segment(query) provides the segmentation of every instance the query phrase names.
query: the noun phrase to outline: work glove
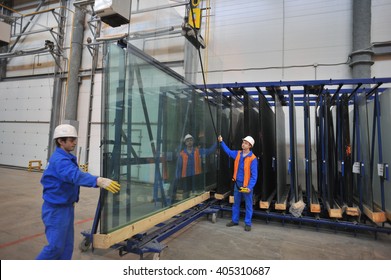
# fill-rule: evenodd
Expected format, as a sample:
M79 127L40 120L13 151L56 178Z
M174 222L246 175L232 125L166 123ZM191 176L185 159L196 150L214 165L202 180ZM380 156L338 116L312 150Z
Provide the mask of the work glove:
M250 189L246 187L240 187L239 190L239 192L246 193L250 193Z
M118 192L119 192L120 188L120 184L117 182L107 178L99 177L98 176L97 182L97 186L106 190L109 191L114 194Z

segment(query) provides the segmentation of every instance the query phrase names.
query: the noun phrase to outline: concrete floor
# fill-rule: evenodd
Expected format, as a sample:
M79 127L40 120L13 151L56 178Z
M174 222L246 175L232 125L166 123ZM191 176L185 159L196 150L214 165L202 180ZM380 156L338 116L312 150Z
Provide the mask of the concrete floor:
M251 232L245 232L242 224L236 227L228 228L224 225L230 220L230 213L225 212L221 215L217 215L217 222L213 223L205 217L201 218L179 231L162 242L168 246L161 255L159 259L170 260L258 260L291 260L391 260L391 236L380 232L375 240L373 233L361 232L355 236L351 233L344 231L336 231L326 228L319 229L309 226L300 226L289 223L272 222L267 223L263 220L254 219L253 227ZM0 228L0 259L5 260L33 260L46 243L43 224L40 217L42 200L41 196L42 188L40 184L41 173L0 167L0 209L1 213ZM77 248L83 239L81 232L91 229L99 192L97 189L81 188L80 201L76 207L75 226L75 247L73 259L88 260L139 259L139 255L129 254L121 257L116 249L99 250L82 252ZM154 256L150 254L143 256L147 259Z

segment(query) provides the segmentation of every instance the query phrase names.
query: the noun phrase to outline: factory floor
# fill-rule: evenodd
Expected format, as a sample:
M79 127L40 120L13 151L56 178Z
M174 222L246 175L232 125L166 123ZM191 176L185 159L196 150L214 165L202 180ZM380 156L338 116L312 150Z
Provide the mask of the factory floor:
M216 223L212 223L205 215L161 242L167 246L159 257L163 260L291 260L391 260L391 235L384 233L378 233L376 239L373 232L359 232L355 235L351 232L336 230L324 227L318 229L314 226L302 225L272 221L268 223L264 220L254 218L252 230L248 232L244 231L242 219L239 226L229 228L224 225L230 220L230 212L224 212L217 215ZM0 230L0 260L33 260L46 243L43 224L40 217L42 201L40 179L43 173L0 167L0 209L1 213ZM73 259L80 260L111 260L120 259L124 260L139 259L138 255L130 253L120 257L117 249L112 249L81 252L78 247L83 239L81 232L90 230L94 216L99 192L97 189L81 188L80 201L76 206L75 223L75 247ZM145 259L156 257L156 254L144 254Z

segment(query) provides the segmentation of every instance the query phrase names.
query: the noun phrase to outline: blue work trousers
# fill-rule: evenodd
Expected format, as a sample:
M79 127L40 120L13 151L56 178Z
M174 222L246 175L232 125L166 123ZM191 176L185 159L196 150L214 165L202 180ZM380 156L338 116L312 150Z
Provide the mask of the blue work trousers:
M252 225L253 205L252 200L253 194L253 190L249 193L241 193L235 186L234 193L234 201L232 209L232 221L235 223L239 223L240 211L240 205L242 200L244 200L245 204L245 220L244 218L245 225L251 226ZM242 183L238 182L238 185L242 185Z
M45 232L48 243L42 250L36 259L39 260L68 260L72 259L74 240L74 208L73 204L64 206L58 206L44 201L42 208L42 219L45 226Z

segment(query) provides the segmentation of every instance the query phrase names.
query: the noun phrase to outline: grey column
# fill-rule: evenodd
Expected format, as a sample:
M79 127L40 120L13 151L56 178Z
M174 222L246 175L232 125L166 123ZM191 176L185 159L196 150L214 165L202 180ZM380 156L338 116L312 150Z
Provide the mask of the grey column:
M352 69L352 78L371 78L371 66L374 63L372 59L373 52L371 48L371 0L353 0L353 47L351 55L351 61L350 65Z
M55 148L55 145L52 139L55 127L60 123L61 99L63 92L62 88L63 82L61 75L62 71L57 63L55 62L53 91L52 106L49 131L48 147L47 160L49 158ZM56 56L59 61L62 59L61 55L63 54L64 42L65 31L66 15L67 15L66 4L67 0L61 0L61 6L58 27L57 45L56 50L58 54Z
M70 56L70 60L68 77L67 96L65 110L65 120L76 120L77 118L78 99L79 87L79 73L82 57L82 52L84 32L85 13L79 6L75 5L74 21L72 29L72 38Z

